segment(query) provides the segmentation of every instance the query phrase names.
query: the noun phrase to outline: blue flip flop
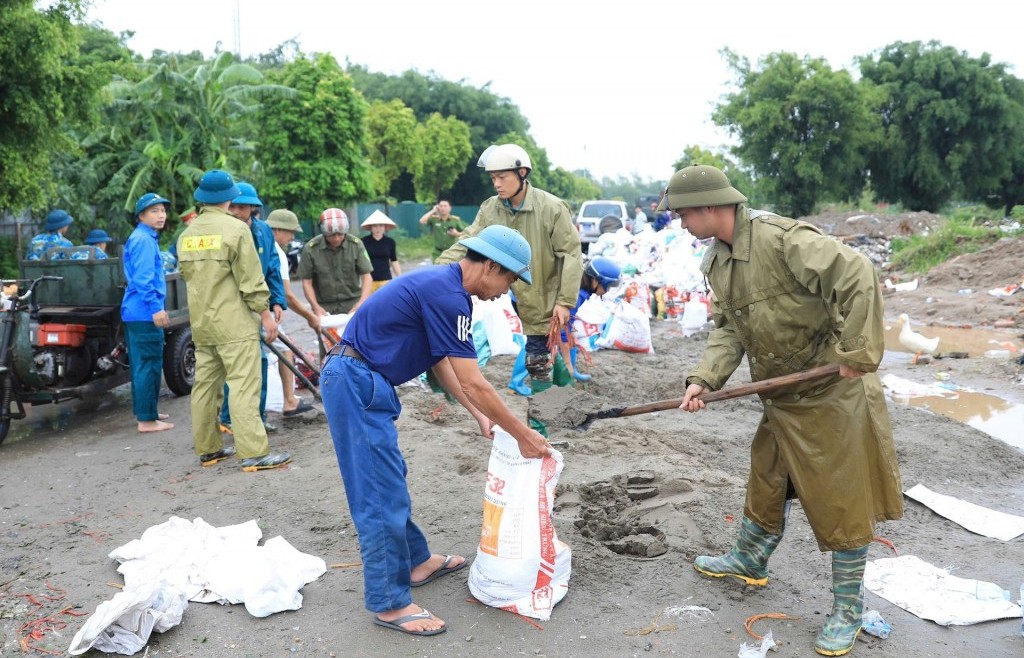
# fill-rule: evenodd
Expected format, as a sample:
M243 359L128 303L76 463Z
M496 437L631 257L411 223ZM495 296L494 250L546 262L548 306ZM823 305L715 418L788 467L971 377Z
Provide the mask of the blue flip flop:
M467 563L465 560L456 566L449 566L455 556L450 555L446 555L444 561L440 567L425 578L419 581L410 582L410 587L419 587L427 584L443 576L457 571L465 567Z
M422 609L421 612L403 616L391 621L385 621L374 615L373 622L377 625L411 635L420 636L433 636L445 632L447 629L445 625L438 629L417 631L407 629L401 626L401 624L420 620L431 619L432 615L426 609Z

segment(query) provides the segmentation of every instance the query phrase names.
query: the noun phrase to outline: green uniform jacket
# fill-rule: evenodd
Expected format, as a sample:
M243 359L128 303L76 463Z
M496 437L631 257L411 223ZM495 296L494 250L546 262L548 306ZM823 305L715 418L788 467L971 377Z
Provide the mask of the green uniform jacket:
M515 214L496 196L487 199L481 206L474 223L464 231L464 237L472 237L489 225L503 225L514 229L521 233L530 245L532 251L531 268L532 286L517 280L512 287L526 335L544 335L548 333L550 320L555 305L559 304L571 310L576 306L583 269L582 255L579 234L572 222L570 210L565 202L546 192L529 185L522 207ZM439 264L456 262L465 254L466 248L456 243L435 261Z
M321 234L313 238L303 247L297 272L297 279L311 279L317 303L330 313L347 313L361 296L361 275L372 273L372 266L361 239L353 234L345 234L345 238L338 250L332 250Z
M465 229L465 225L457 215L449 215L448 220L443 220L439 215L433 215L428 220L427 224L430 229L434 245L433 257L436 258L453 245L457 239L454 236L448 235L447 231L453 228L460 232Z
M738 206L732 247L716 239L700 266L714 292L712 307L715 325L700 363L687 380L719 390L746 354L753 382L835 362L869 373L861 378L834 377L763 394L764 414L753 441L745 513L760 526L777 534L781 529L788 480L793 485L822 550L842 550L866 545L873 538L875 521L901 518L903 509L901 483L884 394L876 371L884 351L882 294L869 259L804 223Z
M268 309L269 289L263 277L261 264L248 226L220 208L206 206L178 238L177 250L181 273L186 282L193 342L198 345L215 345L259 338L260 322L255 314Z

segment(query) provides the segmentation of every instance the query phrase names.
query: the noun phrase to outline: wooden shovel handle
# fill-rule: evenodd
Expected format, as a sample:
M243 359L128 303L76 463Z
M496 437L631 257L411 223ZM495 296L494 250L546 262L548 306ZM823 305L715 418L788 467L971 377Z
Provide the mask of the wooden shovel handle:
M838 374L840 366L836 363L807 370L715 391L704 393L698 397L706 403L768 392L793 385L824 378ZM673 409L677 408L682 404L683 398L677 398L652 402L647 404L623 408L618 416L623 417Z

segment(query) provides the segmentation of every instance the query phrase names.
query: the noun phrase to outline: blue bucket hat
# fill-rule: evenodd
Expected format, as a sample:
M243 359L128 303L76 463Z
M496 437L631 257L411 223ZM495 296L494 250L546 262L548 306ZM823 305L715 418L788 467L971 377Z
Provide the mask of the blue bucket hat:
M89 245L93 245L101 243L108 243L112 241L112 239L103 229L91 229L84 240L84 244Z
M195 201L206 204L219 204L233 200L240 195L239 189L230 174L221 170L211 170L204 173L194 194Z
M532 284L530 265L532 253L530 245L520 233L508 227L497 225L485 227L478 235L460 240L459 244L496 262L507 269L516 273L517 277L527 284Z
M170 201L153 192L149 192L141 196L137 201L135 207L135 217L137 218L145 210L155 205L161 204L165 205L166 210L169 211L171 205Z
M66 210L60 209L54 209L47 214L45 226L45 230L49 232L55 231L73 223L74 219Z
M263 202L259 198L256 189L250 183L244 182L239 182L235 184L241 193L233 201L234 204L241 205L263 206Z

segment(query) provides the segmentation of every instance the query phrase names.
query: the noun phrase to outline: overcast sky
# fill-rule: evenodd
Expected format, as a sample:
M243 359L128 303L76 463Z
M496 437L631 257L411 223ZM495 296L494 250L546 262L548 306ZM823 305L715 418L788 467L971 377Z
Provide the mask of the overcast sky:
M826 58L834 68L852 68L853 57L870 53L896 41L936 40L976 58L987 51L995 61L1010 64L1017 77L1024 77L1024 49L1019 22L1007 1L983 0L954 4L897 0L670 1L654 0L590 3L573 0L514 0L498 3L463 0L172 0L94 0L88 17L115 32L135 31L127 45L146 56L153 50L213 52L218 42L226 50L240 49L243 56L267 51L289 38L297 38L304 52L332 52L343 65L346 60L392 75L412 68L479 87L490 82L490 90L515 102L530 123L532 136L547 152L553 164L572 170L586 167L596 177L637 174L645 178L668 179L672 163L690 143L713 149L728 143L729 137L709 120L715 102L735 87L720 52L725 46L755 62L768 53L781 51ZM236 6L240 15L237 45L235 25Z

